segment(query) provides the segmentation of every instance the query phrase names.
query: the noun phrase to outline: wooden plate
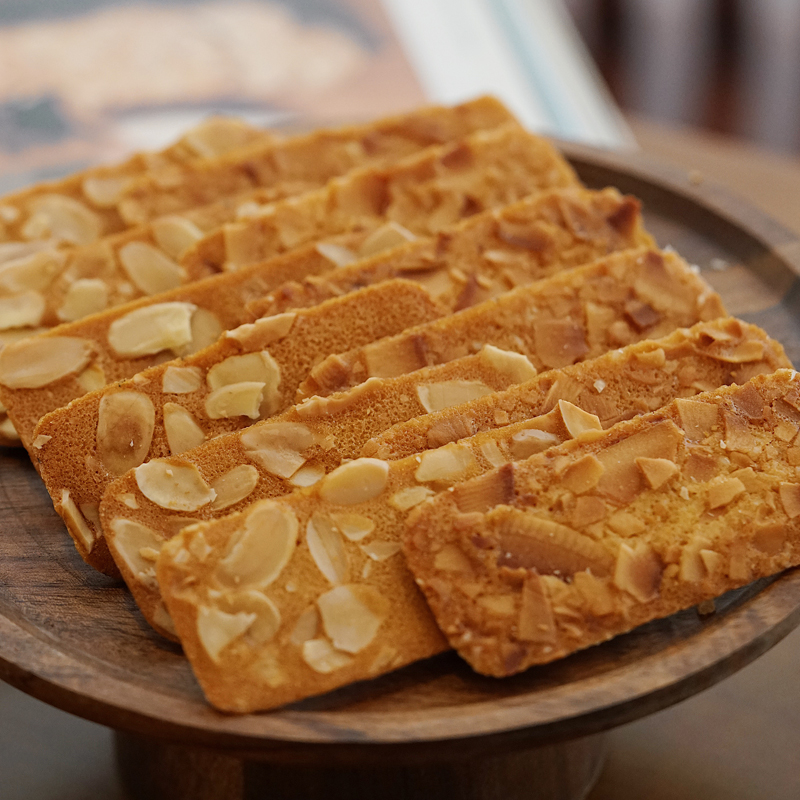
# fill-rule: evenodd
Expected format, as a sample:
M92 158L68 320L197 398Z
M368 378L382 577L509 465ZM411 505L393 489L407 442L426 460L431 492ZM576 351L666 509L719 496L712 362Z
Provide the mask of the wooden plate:
M179 649L150 632L123 587L87 568L77 555L26 455L8 450L0 456L0 677L29 693L67 711L122 730L247 753L269 760L317 758L348 759L373 754L425 752L424 743L436 742L437 756L567 739L591 734L663 708L715 683L767 650L800 622L800 569L728 594L718 602L716 614L703 618L691 609L556 663L501 682L477 676L452 653L276 712L237 717L217 713L207 705ZM684 172L654 166L637 156L620 156L572 146L564 148L589 186L615 185L645 201L647 224L662 246L671 245L699 267L723 296L731 312L758 324L783 343L794 362L800 361L800 241L776 223L717 188L689 179Z

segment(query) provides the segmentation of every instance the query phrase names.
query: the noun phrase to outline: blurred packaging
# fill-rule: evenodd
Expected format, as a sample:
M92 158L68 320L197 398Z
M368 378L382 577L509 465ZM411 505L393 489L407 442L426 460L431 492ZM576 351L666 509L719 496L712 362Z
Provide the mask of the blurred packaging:
M455 102L487 92L499 95L529 126L558 136L613 146L630 142L630 134L558 0L142 0L0 0L0 176L0 191L76 168L85 163L114 159L131 150L160 148L190 125L212 113L238 114L256 124L300 128L357 121L398 111L427 102Z

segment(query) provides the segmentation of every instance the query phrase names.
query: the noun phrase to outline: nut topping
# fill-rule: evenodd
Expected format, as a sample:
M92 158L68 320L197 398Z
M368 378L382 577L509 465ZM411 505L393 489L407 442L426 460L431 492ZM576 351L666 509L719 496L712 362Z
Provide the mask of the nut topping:
M350 541L359 542L375 530L375 523L370 519L364 516L345 512L346 513L335 513L331 515L335 525L342 534Z
M250 509L243 526L232 538L225 556L219 563L216 573L217 578L225 585L246 586L265 588L276 580L294 552L299 526L297 518L291 510L275 501L265 500L255 504Z
M570 578L575 572L589 570L596 576L603 577L609 574L613 568L614 560L604 548L588 537L564 525L515 509L503 508L490 512L487 518L499 532L499 544L498 566L515 568L535 569L538 573L556 575L562 578Z
M205 441L205 433L188 410L175 403L167 402L163 406L164 426L171 455L177 455L200 445Z
M679 468L674 462L667 459L658 458L638 457L635 462L642 472L650 488L654 489L658 489L679 472Z
M140 523L117 516L111 523L112 539L113 546L133 575L140 579L150 574L153 566L152 562L142 554L152 550L158 552L163 544L163 540L158 532Z
M509 376L514 383L521 383L532 379L537 375L537 371L526 355L501 349L487 343L479 352L480 359L503 375Z
M792 483L782 482L779 488L779 493L780 499L786 513L791 520L800 515L800 485Z
M209 503L215 499L215 493L205 481L194 464L180 464L161 459L156 459L136 467L135 473L136 483L142 493L152 502L162 508L178 511L194 511Z
M605 471L603 464L593 454L587 454L570 465L562 475L561 482L566 488L576 494L584 494L595 487Z
M89 244L97 240L102 234L102 224L100 218L80 202L67 196L55 194L48 194L37 199L33 208L34 212L27 221L22 230L22 235L27 239L46 239L50 238L80 246Z
M416 392L421 404L427 413L431 413L472 401L493 393L493 389L478 381L452 380L436 383L421 384L416 387Z
M304 642L302 646L302 658L315 671L322 674L328 674L349 665L353 661L352 657L334 649L328 640L323 638L316 638Z
M112 176L106 177L90 176L83 179L82 190L87 199L97 208L113 208L117 203L125 189L129 184L131 179L125 176Z
M654 599L658 596L663 568L662 562L651 546L647 542L639 541L633 549L623 542L618 556L614 573L614 584L620 589L629 593L639 601L644 603Z
M388 613L388 600L371 586L363 584L348 584L334 588L319 597L317 601L324 629L336 649L350 653L358 653L367 647L374 639L381 625Z
M192 342L191 318L196 308L193 304L180 302L167 302L139 308L117 319L108 328L108 343L120 357L131 358L158 353L164 350L180 348Z
M718 416L718 410L715 405L694 400L680 398L675 401L681 426L687 437L692 440L701 440L707 436L717 422Z
M546 431L531 428L514 433L509 441L510 452L514 460L524 460L537 453L539 453L559 443L560 439L556 434Z
M381 460L369 458L361 458L342 465L327 475L320 484L320 495L322 499L328 502L341 505L353 505L371 500L379 495L384 490L388 477L389 464Z
M415 240L417 237L405 227L393 221L391 221L373 231L362 243L358 251L359 258L367 258Z
M260 348L262 349L275 342L285 338L292 329L296 316L296 312L287 312L281 314L265 317L257 320L253 323L244 324L226 333L226 337L238 341L244 348L252 350Z
M745 484L739 479L734 477L724 477L716 480L711 483L708 488L708 507L712 510L727 505L735 499L746 492Z
M120 248L118 255L123 268L134 285L145 295L152 295L167 291L180 285L182 281L182 271L179 265L166 256L161 250L145 242L133 241Z
M415 335L402 334L396 337L386 338L362 347L362 352L369 377L387 378L400 376L427 366L427 344L421 336Z
M522 641L546 644L553 642L556 637L555 624L549 599L541 579L535 572L527 576L523 585L519 618L517 628L517 638Z
M94 354L91 342L76 337L54 336L27 339L13 344L6 345L0 352L0 383L11 389L40 388L71 374L79 373L89 364Z
M376 540L359 547L366 556L374 561L379 562L386 560L401 551L401 543L394 541Z
M87 521L70 496L69 490L63 489L61 493L60 502L60 510L71 533L75 535L86 549L87 552L91 552L96 540L96 536L94 532L90 527Z
M201 644L212 661L219 663L222 651L230 644L245 633L255 622L257 617L256 613L239 612L231 614L214 607L200 606L198 610L197 623L197 633Z
M453 544L445 544L437 554L434 559L434 567L440 571L462 573L472 576L473 570L469 560L462 550Z
M34 291L26 291L20 293L0 298L0 329L4 330L16 328L36 327L40 324L45 310L45 299L41 293Z
M76 321L90 315L104 310L108 304L108 287L101 279L78 279L71 284L65 295L64 301L57 313L59 320L66 322Z
M202 379L201 371L195 366L186 367L168 366L164 372L162 382L162 390L164 393L179 394L187 394L196 391L201 387Z
M274 602L260 592L251 590L224 595L224 604L235 613L255 614L255 619L246 630L246 642L254 647L270 641L274 638L281 625L281 615Z
M242 433L240 438L248 457L261 464L270 474L289 479L306 461L305 453L315 442L315 437L311 430L303 424L282 422L262 424L253 427Z
M419 467L414 474L416 480L421 483L435 481L455 481L462 477L477 464L471 449L467 446L455 444L449 444L436 450L427 451L422 454Z
M251 419L258 419L265 391L265 383L259 382L247 381L226 385L210 393L205 400L204 406L207 416L211 419L218 419L245 416Z
M558 407L565 426L570 436L576 438L588 431L599 431L603 429L599 419L596 415L586 412L574 404L566 400L560 399L558 402Z
M399 511L403 512L423 502L435 493L428 488L423 486L416 486L403 489L397 492L390 497L388 503Z
M153 220L152 227L154 236L160 248L169 256L177 261L188 248L203 238L204 234L192 221L180 216L165 216Z
M561 368L573 364L588 353L588 346L586 342L586 333L582 325L570 319L540 320L534 323L534 332L537 354L544 365L549 368Z
M306 539L309 550L314 561L320 571L330 583L334 585L344 583L349 578L349 563L341 534L334 524L332 519L316 511L307 525L306 534Z
M96 440L97 454L102 464L112 475L119 476L143 463L149 451L155 424L155 411L149 396L133 391L120 391L104 395L99 406Z

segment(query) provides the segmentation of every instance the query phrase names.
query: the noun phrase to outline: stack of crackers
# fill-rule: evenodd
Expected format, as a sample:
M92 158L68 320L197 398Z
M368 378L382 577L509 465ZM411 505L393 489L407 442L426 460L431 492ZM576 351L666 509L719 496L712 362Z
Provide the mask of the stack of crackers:
M225 711L246 712L267 709L387 672L453 647L480 673L501 677L563 656L800 562L800 384L781 346L759 328L728 316L719 297L677 253L660 251L642 225L639 202L611 188L591 192L550 143L525 131L498 101L484 98L450 108L433 107L365 125L282 138L230 120L211 120L168 149L0 199L0 394L4 443L26 447L84 561L99 571L124 578L147 622L164 637L179 640L211 704Z

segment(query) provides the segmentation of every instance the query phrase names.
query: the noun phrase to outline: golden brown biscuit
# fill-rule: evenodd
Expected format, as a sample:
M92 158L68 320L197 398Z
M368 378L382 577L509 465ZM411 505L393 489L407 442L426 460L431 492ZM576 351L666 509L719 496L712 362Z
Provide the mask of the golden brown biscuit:
M608 431L581 438L459 486L415 511L409 520L404 553L450 643L481 673L502 677L550 661L800 563L800 501L799 448L794 445L800 418L800 381L792 370L783 370L769 376L758 376L746 384L675 401L658 411L616 425Z
M283 206L279 215L270 205L251 218L226 225L193 245L182 257L181 264L185 270L233 269L262 260L274 252L276 246L294 247L334 225L340 230L369 227L388 219L410 228L416 234L431 235L473 214L510 203L538 190L579 185L575 172L549 141L526 132L516 122L493 129L478 131L460 141L433 148L389 166L356 170L344 177L333 179L324 190L302 196L295 211L291 204Z
M254 424L247 432L216 437L188 453L163 459L163 468L196 468L203 481L218 492L214 501L193 511L190 517L155 503L139 488L137 474L129 473L109 486L100 507L101 520L113 556L146 619L152 624L161 613L159 593L146 576L139 575L114 544L113 521L120 518L141 524L167 538L183 525L237 511L257 500L284 495L301 486L312 485L343 462L361 455L396 460L398 455L363 446L372 433L394 424L390 431L425 430L426 419L458 421L448 425L449 436L435 442L419 435L404 441L417 443L418 449L404 448L403 458L489 429L504 428L497 438L482 444L482 454L492 466L526 457L568 439L588 423L604 426L702 390L691 375L704 374L703 389L716 388L733 380L731 359L751 348L761 353L761 360L746 365L767 372L790 365L780 345L756 327L726 318L674 332L664 339L644 341L565 369L532 377L533 368L525 357L487 346L479 354L391 379L373 378L353 390L326 398L315 398L274 417ZM570 402L574 419L564 419L559 401ZM603 408L597 406L598 384L602 390ZM511 388L493 392L505 381Z
M725 315L719 296L676 254L651 250L628 250L520 288L436 322L408 330L396 336L346 353L333 355L316 367L298 391L298 400L314 395L324 395L356 385L371 377L389 377L457 358L479 349L485 343L526 354L538 370L560 368L636 341L663 336L677 328Z
M515 204L476 215L430 238L405 247L391 258L358 260L356 254L342 253L343 261L352 260L326 275L298 278L250 304L249 309L255 316L279 313L290 308L316 304L332 296L393 277L401 277L419 281L441 302L456 312L516 287L548 276L566 268L588 263L609 253L624 249L654 245L654 241L644 230L638 201L609 188L598 192L576 187L543 191Z
M418 285L396 279L314 307L267 318L234 329L208 347L183 359L157 365L129 379L90 393L44 417L35 430L30 453L83 559L100 571L117 574L97 522L97 510L104 489L112 480L149 459L185 451L219 434L251 425L255 420L277 414L292 405L296 387L317 360L353 341L368 342L414 322L436 318L443 312ZM171 330L189 326L190 309L172 304Z

